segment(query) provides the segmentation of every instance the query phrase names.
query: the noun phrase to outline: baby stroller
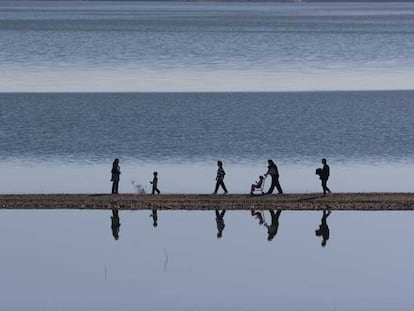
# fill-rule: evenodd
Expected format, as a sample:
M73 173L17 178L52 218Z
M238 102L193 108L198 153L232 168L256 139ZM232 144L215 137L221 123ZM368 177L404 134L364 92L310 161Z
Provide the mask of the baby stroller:
M259 179L256 183L251 185L251 189L250 194L253 195L263 195L264 193L264 189L266 177L264 177L261 175L260 174Z

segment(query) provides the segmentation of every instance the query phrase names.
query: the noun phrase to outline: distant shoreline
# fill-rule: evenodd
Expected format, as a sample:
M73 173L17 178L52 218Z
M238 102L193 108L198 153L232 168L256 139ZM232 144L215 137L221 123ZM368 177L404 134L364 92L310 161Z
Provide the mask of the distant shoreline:
M217 209L236 210L250 210L254 209L263 210L282 210L311 211L328 209L332 210L353 211L395 211L414 210L414 193L340 193L324 196L318 192L309 194L295 194L252 196L245 194L213 195L205 194L170 194L160 195L138 194L121 194L117 195L105 194L6 194L0 195L0 209L35 209L44 210L53 209L104 210L118 209L123 210L213 210Z

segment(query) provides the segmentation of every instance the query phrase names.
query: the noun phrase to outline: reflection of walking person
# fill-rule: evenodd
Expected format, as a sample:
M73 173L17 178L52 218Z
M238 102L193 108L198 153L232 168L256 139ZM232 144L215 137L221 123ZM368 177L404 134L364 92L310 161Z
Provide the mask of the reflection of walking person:
M153 213L149 216L153 218L153 226L156 227L158 226L157 220L158 221L157 209L153 209L152 212Z
M330 174L330 168L328 164L327 165L327 161L324 157L322 160L323 168L319 171L320 173L320 177L323 190L323 193L326 194L326 192L331 193L330 189L327 186L327 182L329 178Z
M272 181L271 185L267 193L268 194L272 194L274 190L275 186L277 189L279 194L283 194L283 191L279 182L279 176L278 169L276 165L273 161L274 160L268 160L268 170L265 176L270 175L271 175Z
M224 221L224 215L226 210L223 210L220 214L219 210L215 210L216 216L216 220L218 233L217 234L217 238L221 238L222 236L222 231L223 231L225 226Z
M326 212L324 209L323 214L323 215L321 219L321 224L319 227L319 229L315 230L315 235L318 236L322 236L323 239L320 246L325 247L327 242L329 239L329 233L330 235L329 228L327 223L327 219L328 217L331 213L330 211Z
M112 209L111 224L112 233L115 240L117 240L119 239L120 221L117 209Z
M228 192L224 183L224 180L225 172L223 168L223 164L222 161L217 161L218 170L217 171L216 180L216 184L215 189L213 194L217 194L217 192L220 185L224 191L224 194L227 194Z
M269 212L271 216L271 225L265 224L268 230L268 241L271 241L277 233L279 224L279 218L282 210L277 210L276 214L274 211L275 210L269 210Z
M112 187L112 194L118 194L118 189L121 171L120 172L119 159L115 159L112 166L111 175L111 181L113 182Z
M160 190L158 188L158 174L159 173L155 172L153 174L153 179L150 183L152 184L152 194L154 195L156 191L158 195L159 193L160 195Z

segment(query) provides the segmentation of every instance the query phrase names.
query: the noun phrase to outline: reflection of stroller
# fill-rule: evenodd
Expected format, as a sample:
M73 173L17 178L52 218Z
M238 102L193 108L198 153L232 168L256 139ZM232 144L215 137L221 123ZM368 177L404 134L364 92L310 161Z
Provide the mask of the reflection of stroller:
M251 185L251 189L250 193L251 195L264 194L264 189L266 177L264 177L261 175L260 174L259 179L256 183Z

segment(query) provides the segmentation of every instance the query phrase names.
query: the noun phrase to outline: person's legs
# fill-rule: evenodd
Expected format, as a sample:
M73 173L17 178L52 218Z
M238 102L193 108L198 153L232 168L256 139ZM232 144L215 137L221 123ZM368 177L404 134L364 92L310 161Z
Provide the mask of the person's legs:
M270 187L267 193L268 194L272 194L276 185L276 177L272 175L272 182Z
M223 179L222 181L221 179L220 184L225 193L227 193L228 192L225 185Z
M114 181L112 184L112 193L117 194L118 192L118 187L119 181Z
M322 182L323 194L326 194L327 190L328 192L329 190L327 187L327 181L326 179L322 179Z
M283 191L279 182L278 178L277 177L276 182L275 184L277 189L278 189L278 193L281 194L283 194Z
M214 194L216 194L220 185L220 181L218 180L217 179L215 187Z

